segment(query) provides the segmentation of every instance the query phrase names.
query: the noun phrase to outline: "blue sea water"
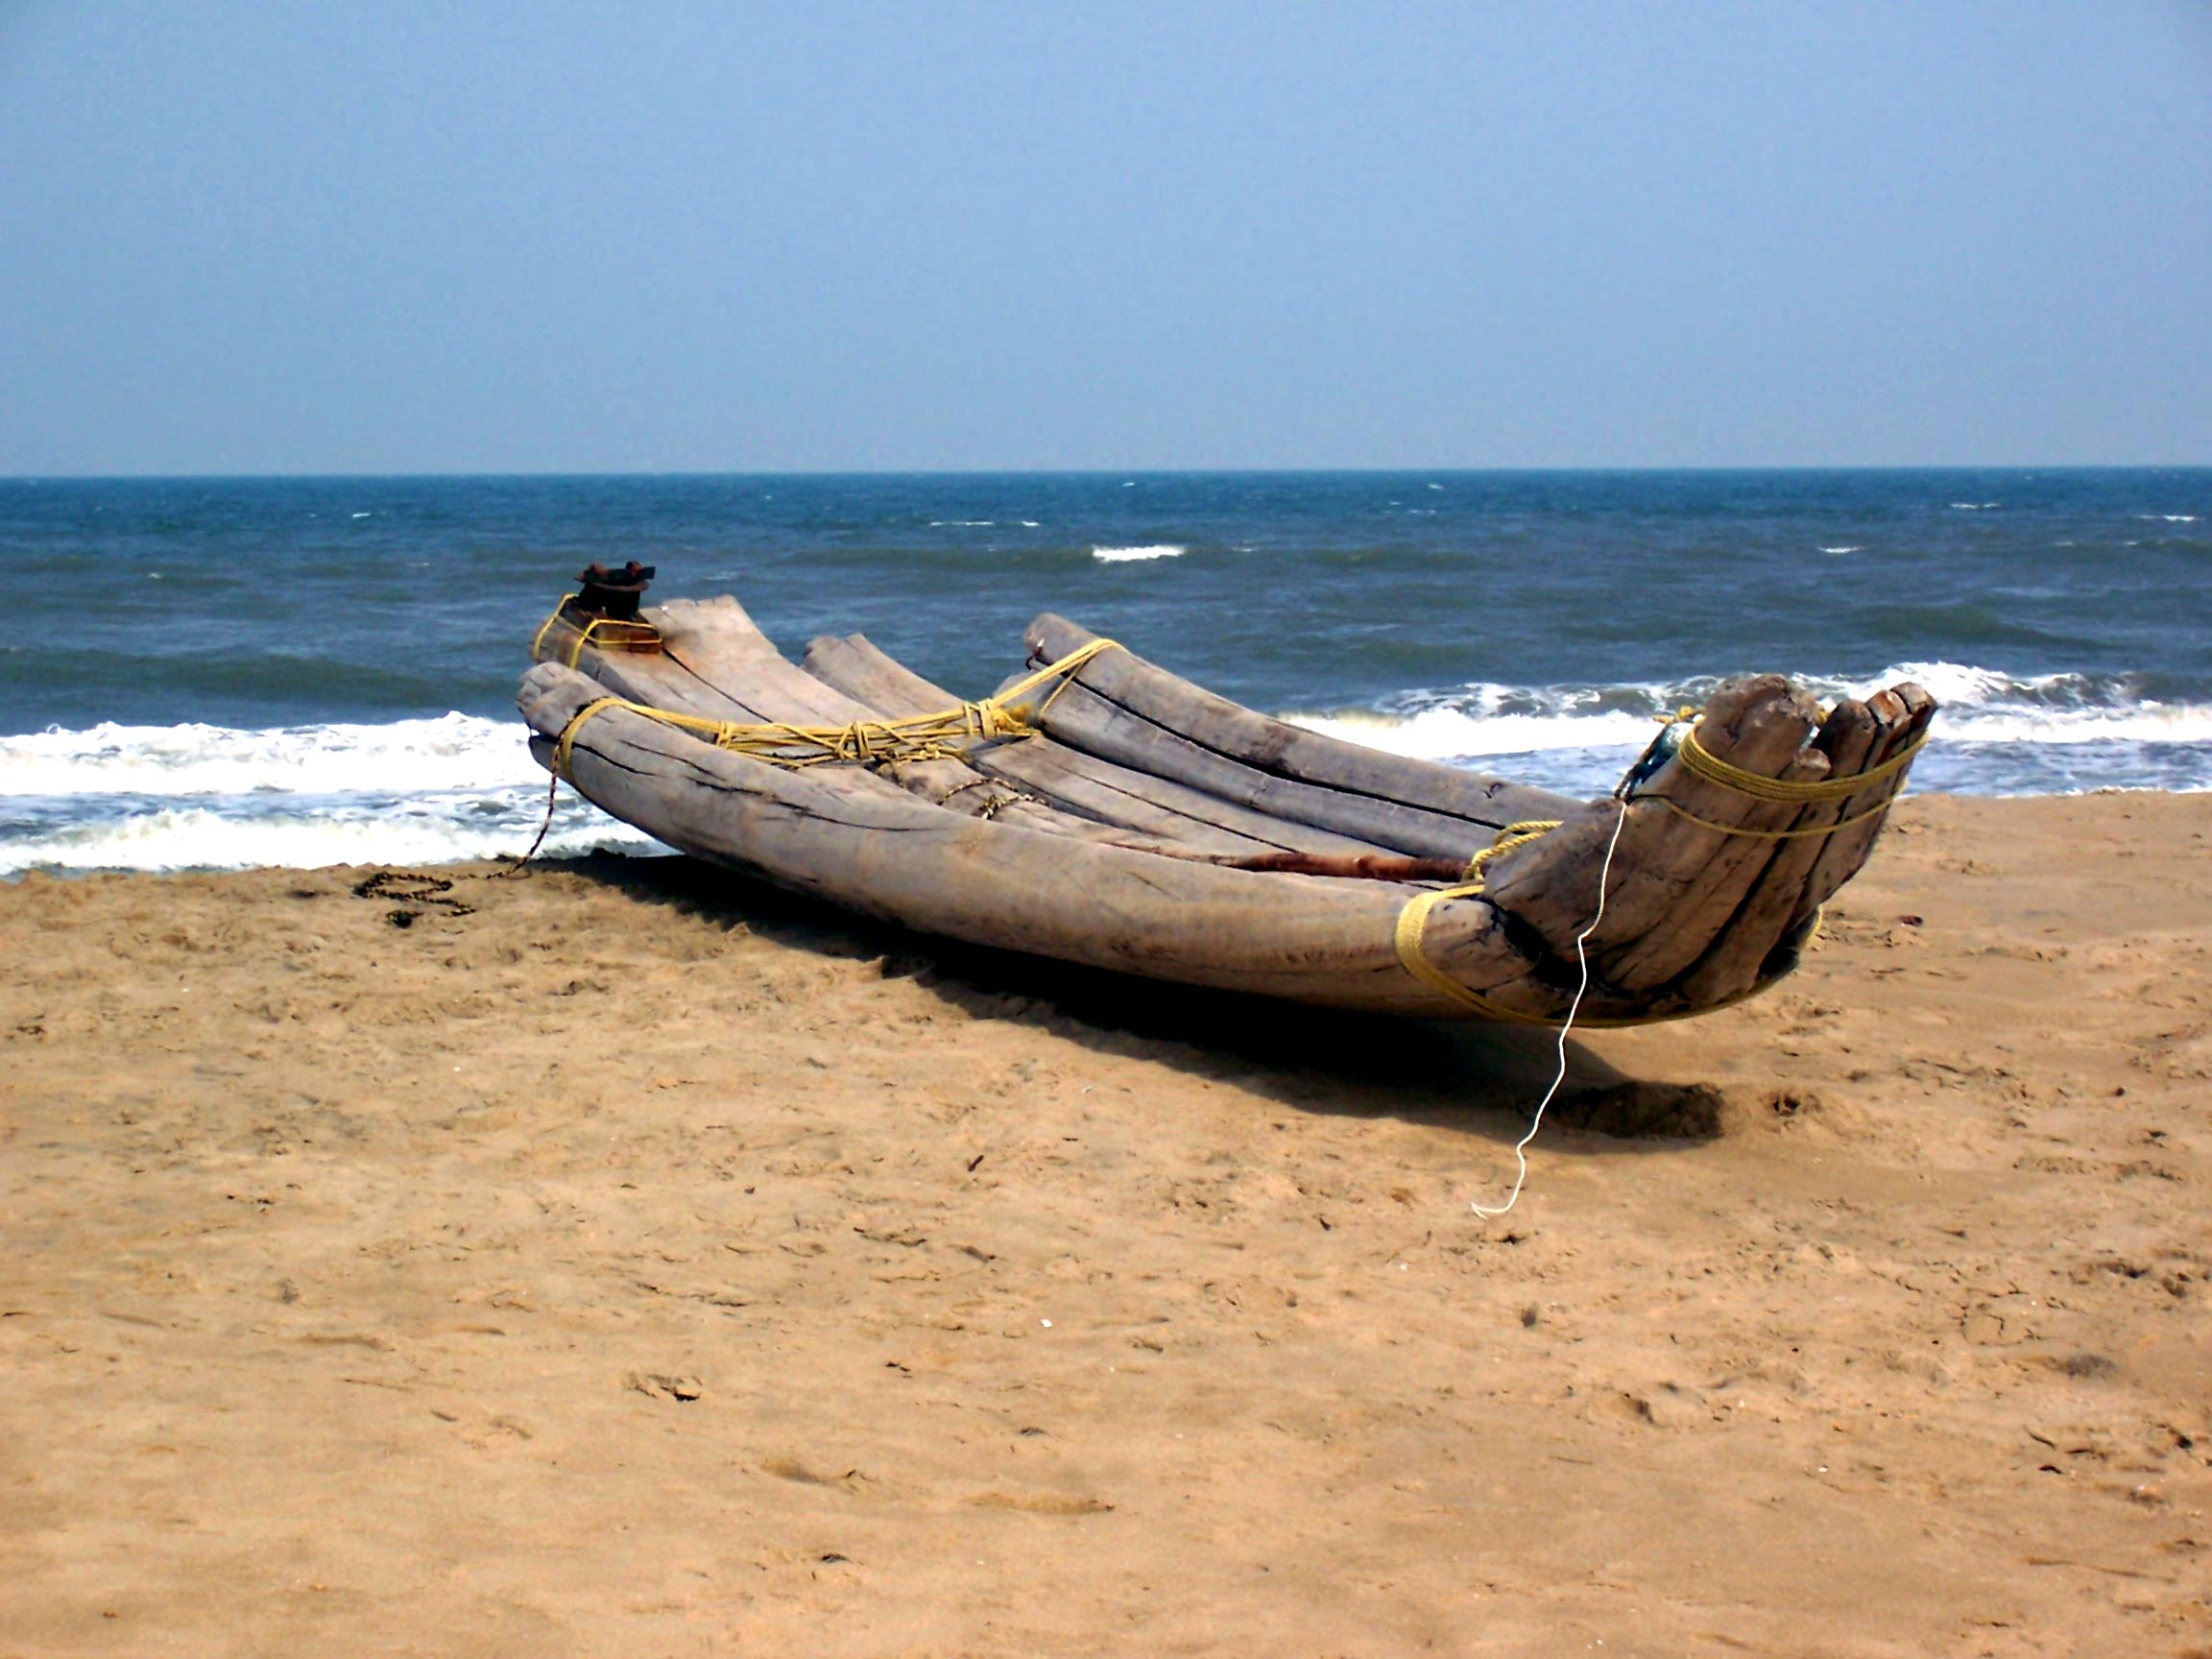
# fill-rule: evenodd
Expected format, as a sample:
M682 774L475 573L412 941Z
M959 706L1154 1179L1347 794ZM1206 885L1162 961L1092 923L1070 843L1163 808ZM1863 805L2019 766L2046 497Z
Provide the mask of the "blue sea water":
M1945 704L1915 785L1985 795L2212 785L2212 469L2173 469L351 478L0 481L0 532L12 620L0 646L0 871L441 860L518 852L536 829L544 792L510 702L531 633L588 561L657 564L656 597L733 592L794 656L814 634L862 632L933 680L974 696L1021 664L1022 623L1055 609L1237 700L1372 744L1587 794L1607 789L1652 731L1651 718L1738 671L1781 669L1833 694L1913 676ZM570 801L552 845L644 845L635 833Z

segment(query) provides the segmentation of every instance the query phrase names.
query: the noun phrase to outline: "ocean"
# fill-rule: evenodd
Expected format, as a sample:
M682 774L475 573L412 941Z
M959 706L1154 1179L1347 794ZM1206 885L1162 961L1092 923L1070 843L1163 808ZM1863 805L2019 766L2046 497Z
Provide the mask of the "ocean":
M861 632L932 680L974 697L1021 665L1023 622L1056 610L1238 701L1358 741L1586 795L1609 790L1668 710L1736 672L1779 669L1831 694L1914 677L1944 704L1913 785L1983 796L2212 787L2212 469L1278 473L0 480L0 539L13 620L0 648L0 873L448 861L520 853L538 828L546 790L511 703L532 633L588 562L656 564L655 598L733 592L794 657L815 634ZM548 845L555 853L653 845L565 793Z

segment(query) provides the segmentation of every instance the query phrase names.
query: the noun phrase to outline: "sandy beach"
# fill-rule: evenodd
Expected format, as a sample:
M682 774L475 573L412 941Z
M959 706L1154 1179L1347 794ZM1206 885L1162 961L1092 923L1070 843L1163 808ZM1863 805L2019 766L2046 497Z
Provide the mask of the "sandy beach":
M1753 1004L1688 1024L1576 1037L1569 1087L1512 1215L1484 1222L1552 1059L1547 1034L1343 1020L1115 980L896 935L674 860L605 859L410 881L361 869L23 880L0 898L0 1654L1462 1653L2212 1654L2212 795L1909 802L1795 979Z

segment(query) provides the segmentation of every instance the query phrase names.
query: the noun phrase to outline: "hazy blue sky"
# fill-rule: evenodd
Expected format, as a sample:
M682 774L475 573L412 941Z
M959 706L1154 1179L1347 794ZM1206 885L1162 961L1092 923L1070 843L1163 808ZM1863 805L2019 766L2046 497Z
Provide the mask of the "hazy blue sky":
M0 4L0 473L2212 462L2212 5L1943 4L966 5Z

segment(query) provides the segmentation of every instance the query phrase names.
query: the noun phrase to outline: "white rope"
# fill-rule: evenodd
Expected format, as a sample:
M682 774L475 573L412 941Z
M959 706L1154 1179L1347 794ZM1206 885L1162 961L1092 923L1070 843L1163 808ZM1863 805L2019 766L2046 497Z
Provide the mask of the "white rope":
M1628 813L1627 803L1621 802L1619 815L1600 868L1597 910L1588 926L1575 937L1575 946L1580 973L1579 983L1557 1037L1557 1073L1535 1109L1529 1128L1513 1148L1519 1168L1509 1195L1502 1206L1492 1208L1471 1200L1471 1211L1486 1219L1501 1217L1512 1210L1522 1192L1528 1170L1526 1149L1537 1136L1547 1110L1564 1081L1568 1070L1566 1043L1591 976L1584 944L1603 921L1610 866Z

